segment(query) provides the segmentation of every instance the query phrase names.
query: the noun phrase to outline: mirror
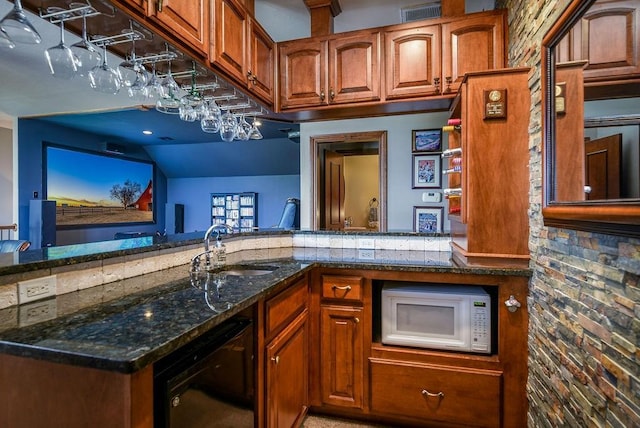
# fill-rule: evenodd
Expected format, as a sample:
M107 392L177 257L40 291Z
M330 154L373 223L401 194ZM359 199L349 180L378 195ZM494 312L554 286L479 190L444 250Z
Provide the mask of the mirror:
M586 1L573 0L543 39L543 63L542 74L544 121L544 197L543 215L544 225L626 236L640 236L640 152L639 148L640 110L640 72L638 36L640 32L640 4L636 1Z

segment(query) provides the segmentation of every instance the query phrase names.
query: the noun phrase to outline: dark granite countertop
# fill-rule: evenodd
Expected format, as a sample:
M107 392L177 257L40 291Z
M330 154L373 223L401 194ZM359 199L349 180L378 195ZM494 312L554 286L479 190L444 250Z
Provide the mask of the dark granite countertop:
M208 294L202 289L193 286L186 266L169 269L7 309L0 310L0 352L15 355L127 373L131 373L151 364L255 303L285 288L315 266L359 269L465 273L526 276L530 274L529 269L459 267L450 262L448 253L421 254L420 260L407 256L407 252L387 252L384 259L368 260L357 260L344 253L338 255L329 251L291 250L291 257L272 259L261 256L256 249L243 254L234 254L230 263L234 265L277 268L268 274L256 276L225 276L224 271L210 275L210 283L217 281L222 285Z

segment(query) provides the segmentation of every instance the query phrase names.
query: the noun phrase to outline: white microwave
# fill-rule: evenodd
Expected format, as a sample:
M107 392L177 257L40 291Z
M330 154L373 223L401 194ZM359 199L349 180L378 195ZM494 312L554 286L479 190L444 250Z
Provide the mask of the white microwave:
M381 291L381 340L383 344L491 354L492 342L491 298L481 286L440 285L409 285L405 283L386 282Z

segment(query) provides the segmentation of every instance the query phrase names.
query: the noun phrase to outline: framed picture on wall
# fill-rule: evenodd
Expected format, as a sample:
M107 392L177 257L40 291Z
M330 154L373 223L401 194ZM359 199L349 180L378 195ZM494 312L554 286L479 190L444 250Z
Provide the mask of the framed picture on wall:
M414 216L413 228L415 232L422 233L438 233L442 232L443 207L429 207L413 206Z
M441 160L440 155L413 155L412 173L413 177L412 182L412 188L441 188Z
M442 129L427 129L425 130L412 130L412 153L427 152L442 152Z

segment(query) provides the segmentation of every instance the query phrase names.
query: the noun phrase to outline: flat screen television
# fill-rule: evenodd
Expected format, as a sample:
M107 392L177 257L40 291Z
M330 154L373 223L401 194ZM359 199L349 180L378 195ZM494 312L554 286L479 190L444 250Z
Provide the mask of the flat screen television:
M44 146L44 198L56 201L56 224L59 229L74 228L101 227L111 225L149 224L155 222L155 210L153 198L154 171L155 167L153 162L83 150L75 148L47 143Z

